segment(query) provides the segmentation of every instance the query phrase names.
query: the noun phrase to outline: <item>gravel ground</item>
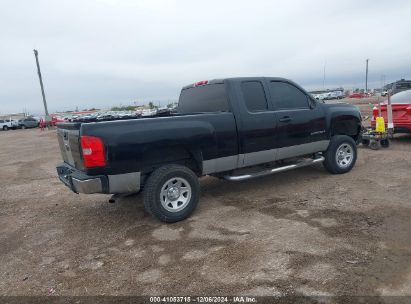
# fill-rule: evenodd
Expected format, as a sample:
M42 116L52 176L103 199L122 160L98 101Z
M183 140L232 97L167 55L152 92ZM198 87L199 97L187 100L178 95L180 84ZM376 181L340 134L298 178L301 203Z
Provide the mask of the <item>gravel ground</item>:
M411 295L411 208L410 204L411 136L396 137L390 148L375 151L360 147L357 165L350 173L343 175L330 175L319 165L254 180L236 183L206 177L201 179L202 192L199 207L190 219L167 226L144 213L141 194L119 199L116 204L109 204L106 195L76 195L59 182L54 169L60 158L55 132L35 129L0 132L0 262L0 295L241 295ZM358 102L364 111L370 111L372 106Z

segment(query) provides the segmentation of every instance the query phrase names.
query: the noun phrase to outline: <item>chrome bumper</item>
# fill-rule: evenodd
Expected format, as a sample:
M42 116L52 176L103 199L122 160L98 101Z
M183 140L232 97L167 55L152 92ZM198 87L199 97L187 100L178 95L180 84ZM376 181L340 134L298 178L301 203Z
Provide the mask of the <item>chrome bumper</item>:
M63 162L62 164L58 165L56 169L60 180L75 193L82 193L86 194L99 193L113 194L138 192L140 189L140 172L135 172L123 174L90 176L75 168Z
M100 178L96 178L84 180L80 180L72 177L72 181L75 192L80 193L90 194L95 193L101 193L103 192L102 183Z

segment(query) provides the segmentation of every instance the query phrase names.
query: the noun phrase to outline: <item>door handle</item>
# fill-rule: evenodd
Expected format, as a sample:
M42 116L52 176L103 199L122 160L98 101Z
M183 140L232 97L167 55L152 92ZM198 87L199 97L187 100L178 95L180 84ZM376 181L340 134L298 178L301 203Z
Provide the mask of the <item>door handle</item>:
M278 121L283 122L290 122L292 120L289 116L285 116L279 119L281 120Z

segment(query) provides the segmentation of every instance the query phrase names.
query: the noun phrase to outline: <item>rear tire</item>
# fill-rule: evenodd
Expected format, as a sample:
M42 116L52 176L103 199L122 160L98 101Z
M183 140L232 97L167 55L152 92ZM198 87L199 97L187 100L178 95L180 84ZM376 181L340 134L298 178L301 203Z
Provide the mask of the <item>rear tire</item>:
M380 142L376 140L372 140L369 145L369 147L373 150L379 150L381 146Z
M178 222L185 219L190 216L197 206L199 198L199 184L198 179L195 173L186 166L174 165L166 165L155 170L149 177L144 186L144 205L147 212L155 216L161 221L168 223Z
M364 146L369 146L370 142L370 140L368 139L362 139L361 141Z
M381 138L380 143L383 148L388 148L390 145L389 139L388 138L386 139L382 139Z
M324 154L325 160L323 163L324 167L332 174L342 174L350 171L354 167L357 157L357 150L355 142L351 137L344 135L337 135L332 137L329 146L327 150Z
M21 126L22 129L26 129L26 126L24 125Z

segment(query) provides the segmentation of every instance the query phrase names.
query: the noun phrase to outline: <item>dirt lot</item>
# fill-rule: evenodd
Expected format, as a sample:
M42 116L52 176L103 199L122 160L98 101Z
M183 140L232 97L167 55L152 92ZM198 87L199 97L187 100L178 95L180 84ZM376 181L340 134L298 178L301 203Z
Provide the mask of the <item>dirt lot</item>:
M389 149L376 151L360 147L357 164L351 173L339 176L327 174L321 165L239 183L232 183L208 177L201 179L202 192L199 208L189 220L171 225L163 224L144 213L141 194L125 198L111 205L105 195L76 195L63 186L56 177L55 166L60 160L55 131L17 130L0 133L0 295L142 295L236 295L240 294L259 295L411 295L411 136L396 137ZM365 110L372 109L366 102L361 107Z

